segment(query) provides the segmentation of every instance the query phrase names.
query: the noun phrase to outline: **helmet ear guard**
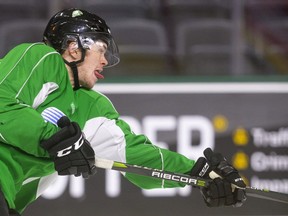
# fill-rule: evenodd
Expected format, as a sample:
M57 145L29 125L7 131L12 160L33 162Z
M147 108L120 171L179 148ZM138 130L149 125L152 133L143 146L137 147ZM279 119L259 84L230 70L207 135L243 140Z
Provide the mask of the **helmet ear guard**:
M76 42L76 44L74 48L77 49L79 48L79 44L81 44L77 41L79 41L78 38L78 36L76 35L66 35L66 36L63 40L61 48L62 52L66 50L69 46L71 43L72 42Z

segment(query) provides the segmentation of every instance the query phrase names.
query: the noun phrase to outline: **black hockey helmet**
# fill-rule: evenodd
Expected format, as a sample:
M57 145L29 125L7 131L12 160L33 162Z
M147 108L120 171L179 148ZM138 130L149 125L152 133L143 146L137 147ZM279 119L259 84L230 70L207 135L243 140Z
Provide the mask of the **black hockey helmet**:
M87 11L74 8L66 9L59 12L52 17L48 23L43 35L43 41L61 53L67 48L69 42L74 41L78 42L78 47L84 50L89 49L92 43L98 40L104 41L107 45L107 51L105 55L108 62L107 67L116 65L120 60L119 55L118 48L111 34L111 32L105 21L100 17Z

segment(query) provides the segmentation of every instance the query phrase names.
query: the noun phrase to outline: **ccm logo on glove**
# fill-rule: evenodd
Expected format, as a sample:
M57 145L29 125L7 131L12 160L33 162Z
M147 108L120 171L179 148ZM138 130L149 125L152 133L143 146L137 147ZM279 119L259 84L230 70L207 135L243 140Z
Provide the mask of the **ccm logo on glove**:
M84 138L85 137L81 136L78 141L71 146L68 147L57 152L57 157L61 157L65 156L69 154L74 150L76 151L76 150L80 149L80 148L84 143Z
M82 175L85 179L96 173L95 160L95 154L93 149L81 130L80 126L75 122L71 122L65 115L58 120L57 124L61 129L53 135L48 139L41 142L40 144L43 148L47 150L51 158L54 162L55 169L59 175L73 175L78 176Z

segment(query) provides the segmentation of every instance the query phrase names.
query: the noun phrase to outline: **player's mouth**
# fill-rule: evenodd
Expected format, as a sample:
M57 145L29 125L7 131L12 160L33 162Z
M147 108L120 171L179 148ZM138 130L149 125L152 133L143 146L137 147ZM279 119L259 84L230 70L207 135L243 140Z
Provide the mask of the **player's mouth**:
M95 70L94 73L98 80L99 79L104 79L104 76L100 73L103 72L99 70Z

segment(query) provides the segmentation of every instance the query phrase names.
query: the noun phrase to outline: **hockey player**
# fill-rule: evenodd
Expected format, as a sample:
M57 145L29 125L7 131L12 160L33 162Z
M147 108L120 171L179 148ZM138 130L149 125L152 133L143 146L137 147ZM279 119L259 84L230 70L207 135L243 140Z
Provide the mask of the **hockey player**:
M221 154L214 153L210 148L204 151L205 158L201 157L196 160L191 160L177 153L154 146L145 135L135 135L131 130L128 124L119 119L119 115L109 100L102 94L90 90L99 79L103 78L102 71L104 66L113 66L119 62L118 51L111 34L110 30L103 19L86 11L77 9L69 9L57 13L49 22L44 34L44 41L48 46L40 43L20 45L7 54L0 64L0 99L0 154L1 160L0 169L3 174L0 178L0 185L3 195L0 212L3 216L8 215L8 208L21 212L41 194L57 173L61 175L82 175L86 177L95 173L95 167L91 163L94 159L94 153L100 157L161 169L209 178L209 173L213 170L223 178L215 178L209 187L202 189L202 194L207 205L212 207L225 206L240 206L246 199L244 190L231 188L231 183L245 189L245 184L237 172L224 158ZM127 179L142 188L156 188L179 187L184 185L129 174L125 174ZM64 115L68 117L74 122L62 124L58 120ZM84 139L84 145L77 143L78 139ZM92 154L89 141L94 149ZM80 128L82 128L85 135L85 139ZM56 127L57 121L60 129ZM9 204L7 208L5 201Z

